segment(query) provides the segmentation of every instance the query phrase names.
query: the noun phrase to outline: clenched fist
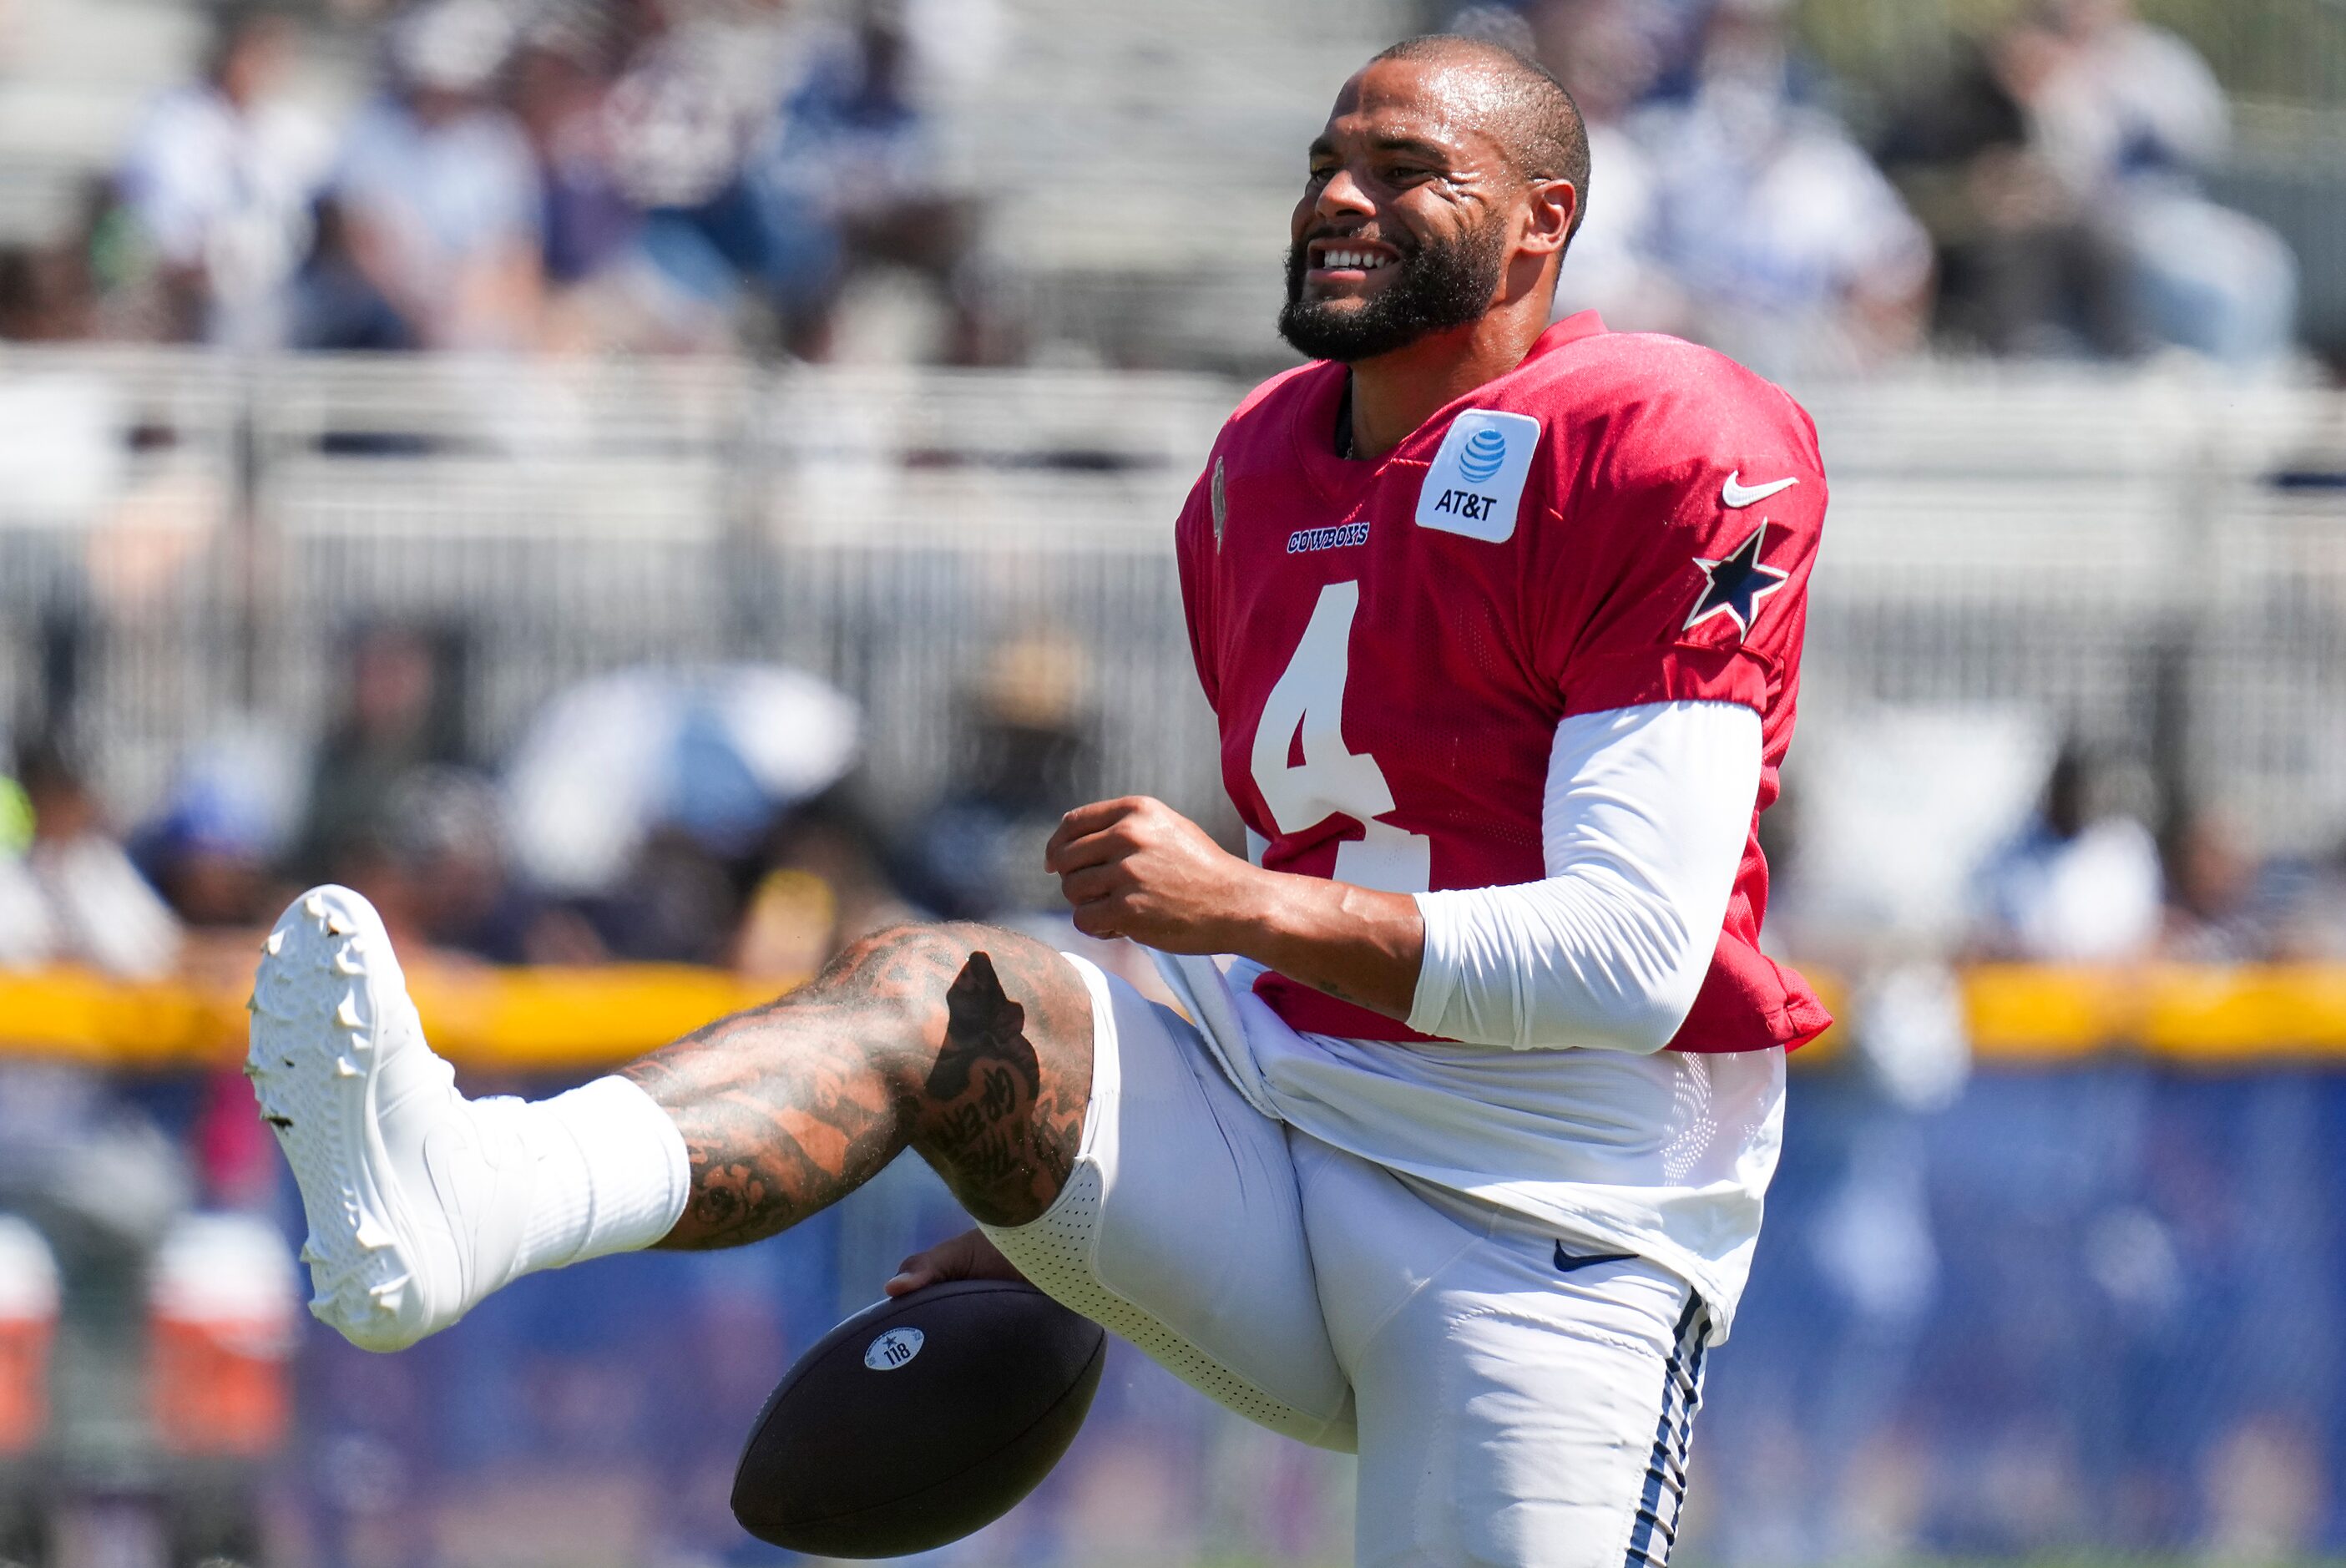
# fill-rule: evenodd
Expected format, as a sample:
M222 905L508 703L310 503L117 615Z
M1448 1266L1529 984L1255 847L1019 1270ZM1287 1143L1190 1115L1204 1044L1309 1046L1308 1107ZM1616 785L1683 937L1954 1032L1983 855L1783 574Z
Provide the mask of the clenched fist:
M1066 814L1046 850L1046 868L1059 876L1077 929L1096 938L1125 937L1167 952L1192 954L1245 951L1244 927L1262 911L1264 872L1220 848L1197 825L1153 798L1131 797L1081 807Z

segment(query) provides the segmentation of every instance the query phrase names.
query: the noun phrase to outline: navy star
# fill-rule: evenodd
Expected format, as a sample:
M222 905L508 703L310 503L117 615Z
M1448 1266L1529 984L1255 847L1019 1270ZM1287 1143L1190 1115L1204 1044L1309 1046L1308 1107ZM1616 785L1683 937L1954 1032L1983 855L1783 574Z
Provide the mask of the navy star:
M1739 627L1739 639L1747 636L1759 611L1759 601L1784 585L1790 573L1762 565L1760 559L1767 524L1763 519L1747 539L1722 559L1694 558L1706 575L1706 587L1685 625L1688 630L1716 614L1730 616Z

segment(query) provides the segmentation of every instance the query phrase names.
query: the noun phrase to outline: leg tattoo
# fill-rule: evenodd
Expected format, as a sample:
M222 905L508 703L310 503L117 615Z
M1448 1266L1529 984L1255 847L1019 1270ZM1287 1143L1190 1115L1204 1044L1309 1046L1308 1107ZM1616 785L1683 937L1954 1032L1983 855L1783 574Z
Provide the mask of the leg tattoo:
M974 1218L1009 1226L1037 1217L1056 1196L1076 1154L1090 1086L1092 1023L1089 993L1074 969L1044 943L1004 931L968 925L892 929L850 948L801 992L713 1023L624 1070L676 1119L690 1156L694 1186L683 1217L664 1246L726 1247L770 1237L845 1196L912 1145L936 1168Z

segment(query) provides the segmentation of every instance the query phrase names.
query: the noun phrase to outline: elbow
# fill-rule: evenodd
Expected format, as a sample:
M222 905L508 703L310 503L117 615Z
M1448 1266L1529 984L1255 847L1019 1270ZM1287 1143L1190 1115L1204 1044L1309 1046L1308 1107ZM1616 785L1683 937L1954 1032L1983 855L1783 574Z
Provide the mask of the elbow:
M1662 1051L1676 1036L1694 1003L1710 957L1680 913L1662 899L1624 899L1613 908L1605 941L1591 944L1579 973L1537 990L1552 1005L1535 1009L1527 1023L1525 1047L1574 1046L1643 1055Z
M1711 956L1683 916L1660 896L1590 897L1586 887L1552 883L1418 896L1426 918L1426 949L1410 1025L1426 1033L1470 1044L1522 1050L1587 1049L1649 1055L1670 1044L1691 1009Z
M1661 983L1643 987L1623 997L1610 1016L1600 1021L1600 1037L1582 1042L1595 1047L1630 1054L1649 1055L1663 1050L1675 1038L1690 1012L1703 976L1702 964L1682 964Z

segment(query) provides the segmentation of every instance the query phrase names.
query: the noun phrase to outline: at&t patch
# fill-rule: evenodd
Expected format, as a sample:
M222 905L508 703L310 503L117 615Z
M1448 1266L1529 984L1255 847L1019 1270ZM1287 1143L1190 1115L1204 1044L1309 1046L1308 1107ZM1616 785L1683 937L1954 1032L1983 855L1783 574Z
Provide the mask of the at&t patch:
M1494 543L1509 539L1515 530L1520 501L1541 436L1541 422L1528 415L1484 410L1467 410L1454 419L1424 479L1414 517L1419 525Z

